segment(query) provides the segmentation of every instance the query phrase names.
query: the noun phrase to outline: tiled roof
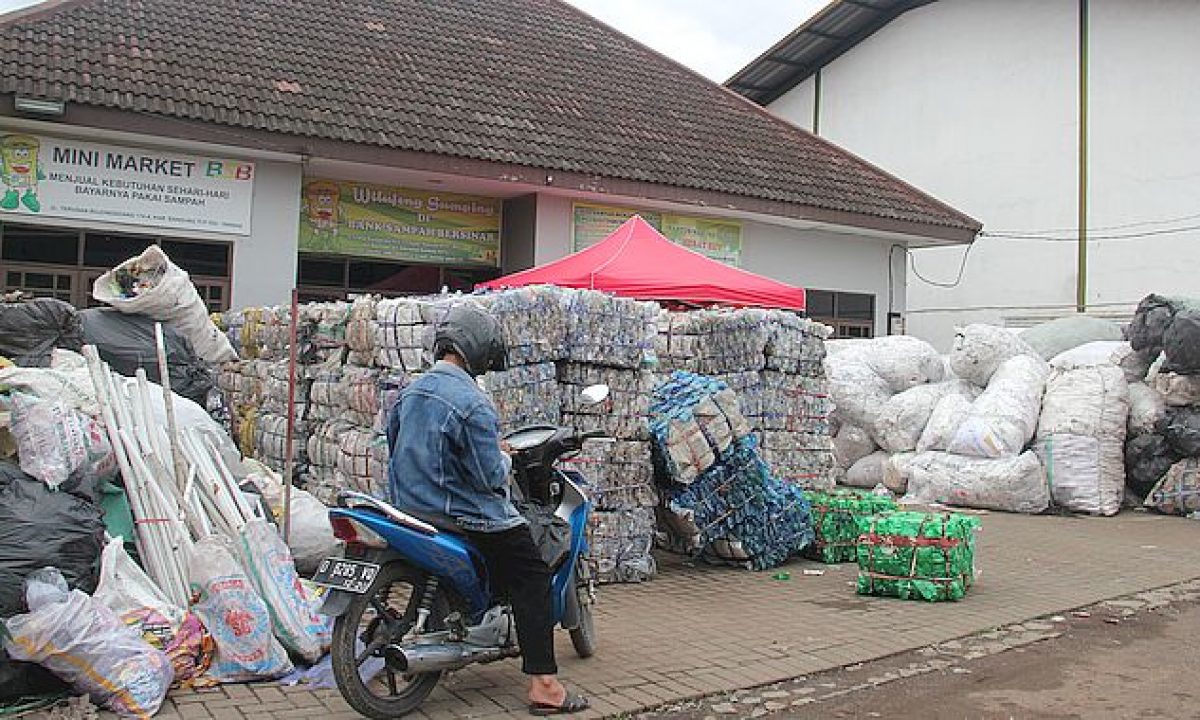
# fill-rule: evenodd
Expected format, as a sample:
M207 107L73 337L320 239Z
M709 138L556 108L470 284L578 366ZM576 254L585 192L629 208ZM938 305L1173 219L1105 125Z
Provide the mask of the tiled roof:
M0 18L0 91L243 128L569 172L754 198L967 232L978 229L977 222L844 151L784 121L558 0L138 0L70 0L34 13Z

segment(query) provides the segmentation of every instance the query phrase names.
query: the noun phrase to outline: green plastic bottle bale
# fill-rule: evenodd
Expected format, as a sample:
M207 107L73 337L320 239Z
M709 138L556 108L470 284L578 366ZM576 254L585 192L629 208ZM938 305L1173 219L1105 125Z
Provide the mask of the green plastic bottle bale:
M806 491L805 495L812 507L812 515L815 532L815 541L805 549L805 557L829 564L855 562L857 557L856 546L862 520L879 513L897 510L897 504L891 497L876 495L868 491L851 489L835 489L828 491Z
M975 532L981 527L978 519L955 513L928 513L901 511L882 514L861 520L857 552L859 571L856 591L860 594L923 600L933 602L957 600L963 597L974 582L974 552Z

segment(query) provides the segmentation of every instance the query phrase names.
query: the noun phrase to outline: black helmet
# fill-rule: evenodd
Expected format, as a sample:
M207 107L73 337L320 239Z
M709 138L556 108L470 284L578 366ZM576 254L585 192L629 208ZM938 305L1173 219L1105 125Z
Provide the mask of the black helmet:
M439 359L451 351L463 358L467 366L466 370L474 377L486 372L504 370L508 364L500 325L494 317L476 304L468 302L453 306L436 328L433 349L435 359Z

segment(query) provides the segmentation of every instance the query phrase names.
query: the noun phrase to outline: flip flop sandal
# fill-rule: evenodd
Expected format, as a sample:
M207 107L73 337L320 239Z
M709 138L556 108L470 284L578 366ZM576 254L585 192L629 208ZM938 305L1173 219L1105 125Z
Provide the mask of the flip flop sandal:
M568 691L562 705L555 705L547 703L531 703L528 708L531 715L538 716L547 716L563 714L571 714L587 710L591 704L581 695Z

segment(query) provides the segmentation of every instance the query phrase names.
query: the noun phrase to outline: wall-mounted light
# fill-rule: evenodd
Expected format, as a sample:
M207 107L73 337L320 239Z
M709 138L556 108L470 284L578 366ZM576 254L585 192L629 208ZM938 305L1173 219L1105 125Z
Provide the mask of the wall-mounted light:
M62 116L65 111L65 103L63 100L36 98L17 96L14 100L14 107L19 112L28 114L48 116Z

